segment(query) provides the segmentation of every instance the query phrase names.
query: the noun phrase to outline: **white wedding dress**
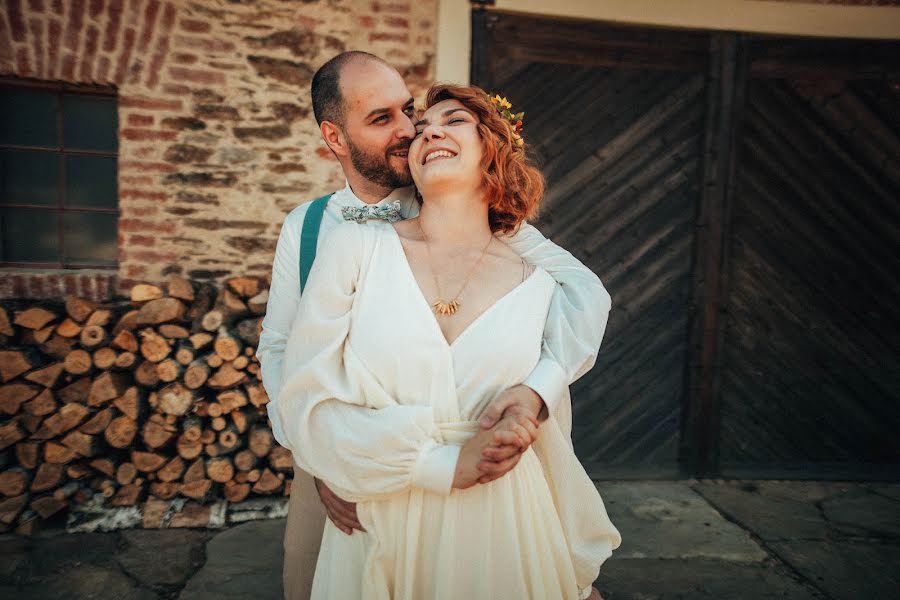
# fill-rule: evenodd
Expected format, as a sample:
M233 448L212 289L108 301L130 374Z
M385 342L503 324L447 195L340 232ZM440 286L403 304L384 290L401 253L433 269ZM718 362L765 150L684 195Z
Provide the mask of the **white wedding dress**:
M512 471L495 481L464 490L450 489L459 449L478 429L477 419L490 401L507 388L522 382L540 358L544 325L555 281L540 267L488 309L448 344L409 267L399 236L389 223L342 224L329 236L310 275L286 350L284 386L276 404L297 464L326 482L340 497L357 502L358 518L366 531L347 536L327 520L311 595L314 599L416 600L573 599L586 597L602 563L621 542L596 489L575 457L566 425L552 416L541 425L538 439Z

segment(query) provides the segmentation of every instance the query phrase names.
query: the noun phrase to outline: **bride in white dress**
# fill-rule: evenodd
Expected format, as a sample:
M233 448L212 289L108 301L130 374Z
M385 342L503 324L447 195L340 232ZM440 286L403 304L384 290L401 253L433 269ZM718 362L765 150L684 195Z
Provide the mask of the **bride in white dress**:
M485 406L504 390L522 382L540 358L544 324L556 282L542 268L532 269L494 235L510 232L533 213L543 189L538 171L527 165L516 128L478 88L439 86L432 88L409 153L409 166L423 201L419 217L398 223L341 224L327 239L310 274L285 355L285 380L277 404L296 462L356 507L364 531L347 536L327 520L311 595L315 599L418 600L568 599L587 598L602 563L622 541L596 490L574 455L566 422L545 414L541 423L522 414L505 417L493 430L481 430L477 422ZM523 449L513 470L498 478L487 477L478 468L486 449L515 445Z

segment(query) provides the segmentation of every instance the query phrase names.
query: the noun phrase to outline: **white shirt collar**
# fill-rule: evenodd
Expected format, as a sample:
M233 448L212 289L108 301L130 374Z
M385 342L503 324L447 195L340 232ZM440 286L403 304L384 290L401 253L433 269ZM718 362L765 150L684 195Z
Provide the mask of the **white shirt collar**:
M405 218L409 217L411 212L417 212L418 204L415 195L415 187L411 186L396 188L387 196L374 205L367 204L358 198L354 193L347 181L344 188L334 193L329 202L341 207L349 207L380 206L390 204L396 201L400 201L401 205L401 213Z

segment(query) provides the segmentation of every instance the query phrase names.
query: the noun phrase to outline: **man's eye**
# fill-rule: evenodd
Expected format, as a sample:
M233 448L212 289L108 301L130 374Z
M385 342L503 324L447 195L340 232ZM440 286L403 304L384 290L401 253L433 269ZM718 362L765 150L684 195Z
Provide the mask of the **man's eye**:
M382 115L373 120L373 123L385 122L389 119L387 115Z
M416 137L420 136L423 132L423 130L416 130L415 134L415 138Z

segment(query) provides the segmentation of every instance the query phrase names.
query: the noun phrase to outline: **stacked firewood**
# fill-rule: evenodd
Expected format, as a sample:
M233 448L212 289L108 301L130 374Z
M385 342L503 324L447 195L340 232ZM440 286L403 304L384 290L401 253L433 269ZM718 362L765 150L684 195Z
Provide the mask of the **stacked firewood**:
M201 502L222 499L237 503L253 495L288 494L292 463L290 453L276 444L266 419L266 397L255 352L268 295L264 279L230 278L220 290L206 283L196 288L186 280L172 274L165 289L145 284L134 286L129 300L100 305L71 296L63 306L0 306L0 531L33 527L34 523L63 513L66 508L102 495L109 506L138 506L149 497L167 500L179 496Z

